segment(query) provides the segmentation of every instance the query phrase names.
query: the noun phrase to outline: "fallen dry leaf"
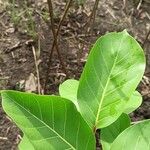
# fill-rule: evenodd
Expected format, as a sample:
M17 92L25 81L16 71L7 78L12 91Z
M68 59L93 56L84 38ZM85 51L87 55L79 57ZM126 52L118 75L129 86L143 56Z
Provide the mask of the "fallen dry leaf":
M32 72L26 81L25 84L25 91L31 93L32 92L36 92L37 88L37 79Z

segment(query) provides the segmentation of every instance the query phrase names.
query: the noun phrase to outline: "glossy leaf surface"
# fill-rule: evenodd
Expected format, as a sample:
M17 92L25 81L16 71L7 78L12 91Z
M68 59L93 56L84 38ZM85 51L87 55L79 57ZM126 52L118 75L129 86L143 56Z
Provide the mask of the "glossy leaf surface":
M5 111L20 128L23 131L24 135L23 141L21 142L20 149L24 150L27 144L36 150L66 150L95 150L95 141L94 136L91 130L76 109L74 104L70 101L66 99L60 97L54 96L41 96L34 94L30 94L12 91L2 91L2 104Z
M98 39L96 43L93 47L88 57L88 59L81 76L77 96L78 102L81 114L87 122L92 129L96 129L105 127L109 125L115 121L121 114L124 110L126 104L142 78L145 68L145 59L143 51L139 44L125 31L117 33L110 33L105 35Z
M73 79L69 79L67 80L61 84L60 84L59 88L59 92L60 96L67 99L72 101L76 106L77 107L78 107L77 104L78 106L77 99L77 93L79 82L79 81Z
M127 113L128 114L132 112L138 108L141 104L142 102L142 98L141 94L137 91L135 91L131 96L131 97L127 103L125 107L124 113Z
M123 113L115 122L108 126L109 127L103 128L101 129L101 133L100 137L103 149L104 150L110 150L111 145L115 139L116 139L119 134L127 128L129 127L131 122L129 117L128 115Z
M79 110L77 100L77 92L79 84L79 81L77 80L71 79L69 79L67 80L61 84L60 83L59 89L59 93L61 97L71 100L76 106ZM129 100L126 105L124 109L125 109L124 112L124 113L128 114L132 112L138 108L141 104L142 102L142 98L141 94L137 91L133 92L133 93L129 99Z
M130 127L125 130L116 138L111 147L110 150L150 150L150 120L145 120L147 121L143 121Z
M34 146L32 144L29 139L25 136L24 135L20 143L19 144L18 148L20 149L18 150L24 150L28 148L30 150L35 150Z

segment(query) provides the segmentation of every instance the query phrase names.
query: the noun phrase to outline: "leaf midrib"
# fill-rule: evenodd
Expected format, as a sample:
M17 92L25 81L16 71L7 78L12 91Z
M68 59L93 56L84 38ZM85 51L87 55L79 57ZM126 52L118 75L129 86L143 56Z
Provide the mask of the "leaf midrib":
M94 127L97 127L97 124L99 120L99 116L101 109L102 105L105 95L107 89L110 79L111 74L115 66L118 56L121 46L123 39L125 35L123 33L123 36L119 45L119 46L115 59L112 67L108 76L108 78L105 86L101 97L100 102L97 113Z
M99 116L101 109L102 105L105 95L107 89L110 79L111 74L113 69L114 68L117 56L116 56L115 60L111 69L110 73L108 77L108 80L107 81L104 89L102 95L99 106L98 111L96 116L95 127L96 127L98 122Z
M65 139L58 133L45 123L45 122L41 120L29 111L18 103L13 99L12 99L14 103L23 109L27 112L32 116L36 118L38 121L42 123L53 132L57 135L59 136L57 137L60 137L64 142L70 146L70 148L73 148L71 149L76 150L74 146L73 146L69 143L65 140L67 139ZM9 98L8 94L7 95ZM35 128L36 128L36 127L35 126Z

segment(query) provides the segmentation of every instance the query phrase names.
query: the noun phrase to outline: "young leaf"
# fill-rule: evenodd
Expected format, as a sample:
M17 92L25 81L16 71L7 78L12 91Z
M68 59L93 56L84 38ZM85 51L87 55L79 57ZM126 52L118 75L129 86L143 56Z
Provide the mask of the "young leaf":
M141 104L142 102L142 98L141 94L137 91L135 91L131 96L131 97L127 103L125 107L124 113L128 114L132 112L138 108Z
M120 133L130 126L131 121L128 115L123 113L116 121L107 127L101 129L101 135L100 137L103 149L104 150L110 150L111 145L113 142L117 137Z
M12 91L2 91L2 104L5 111L13 120L20 128L24 132L24 137L22 142L20 146L22 150L26 149L25 146L29 144L30 147L35 147L33 148L37 150L46 149L55 150L57 149L62 150L66 149L75 150L95 150L95 141L94 136L91 130L79 113L72 102L66 99L60 97L54 96L41 96L34 94L30 94Z
M147 121L143 121L128 128L121 133L115 140L112 144L111 148L109 149L112 150L150 150L150 120L145 120Z
M76 106L78 109L77 97L77 93L79 82L79 81L73 79L69 79L67 80L61 84L60 84L59 88L59 92L60 96L67 99L72 101Z
M125 31L117 33L110 33L105 35L98 39L96 43L93 47L90 53L86 64L80 79L80 81L77 95L80 111L82 115L92 129L102 128L107 126L114 122L121 114L124 110L125 105L128 101L132 94L135 90L143 75L145 68L145 59L143 51L139 44Z

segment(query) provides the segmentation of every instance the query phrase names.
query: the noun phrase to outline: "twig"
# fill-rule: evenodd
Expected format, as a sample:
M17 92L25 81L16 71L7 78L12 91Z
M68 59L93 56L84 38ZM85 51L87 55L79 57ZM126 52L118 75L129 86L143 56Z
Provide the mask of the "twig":
M49 14L51 23L52 33L53 31L53 36L55 36L55 30L54 23L54 19L53 8L51 0L47 0L49 10Z
M95 0L95 2L91 13L87 22L84 26L85 28L85 37L87 37L89 33L88 32L88 27L90 27L91 26L90 32L91 31L93 31L93 28L95 20L97 8L98 8L99 0ZM80 62L79 61L81 59L81 55L82 55L85 44L84 42L80 48L80 50L77 57L78 57L78 58L78 66ZM93 22L92 20L93 18Z
M6 137L0 137L0 140L8 140L8 138Z
M146 36L142 45L143 49L145 47L146 41L147 41L150 34L150 28Z
M39 67L38 68L39 64L39 60L37 60L37 58L34 46L32 46L32 49L34 57L35 64L37 76L37 82L38 94L41 94L41 91L40 80ZM39 47L38 46L38 48L39 48Z
M88 25L91 24L89 25L93 26L94 22L95 22L96 12L98 7L99 1L100 0L95 0L95 1L92 11L86 24L84 25L87 26L87 28L85 30L86 33L88 31ZM92 25L91 22L91 20L92 21ZM93 19L93 22L92 20ZM92 27L92 28L93 28L94 27Z
M10 78L7 76L5 77L0 77L0 80L8 80Z
M8 48L3 52L8 53L9 53L21 47L22 45L20 41L18 42L14 45L12 47Z
M69 9L73 0L69 0L65 7L65 9L61 19L59 23L58 28L56 34L57 37L59 34L59 32L63 23Z
M144 0L140 0L138 4L136 9L139 10L143 1Z
M52 24L53 23L52 27L53 29L52 30L54 30L53 34L54 38L54 40L52 44L52 47L50 52L49 61L49 65L50 65L52 57L54 50L54 48L55 46L58 54L59 59L61 60L60 53L58 49L58 45L57 40L58 42L58 37L61 27L62 24L64 20L71 5L72 0L69 0L67 4L66 5L64 13L59 23L58 28L56 32L56 34L54 28L53 27L54 26L54 22L52 18L51 23ZM64 70L67 75L67 72L63 63L63 61L61 61L61 63ZM51 19L53 16L54 15L51 15Z
M126 7L126 0L123 0L123 5L122 9L124 10Z
M49 8L50 19L51 21L52 31L54 39L52 45L52 46L49 57L48 66L49 67L51 63L52 56L54 51L54 49L55 47L60 61L60 62L65 73L67 76L67 72L64 64L61 57L58 46L57 39L58 41L58 37L61 27L61 26L64 20L71 5L72 1L73 0L69 0L67 4L66 5L64 13L59 23L57 31L55 32L54 22L53 13L53 8L51 0L47 0ZM49 71L47 68L45 83L44 87L44 91L46 90L46 86L48 79Z
M95 21L96 14L99 2L99 0L96 0L91 14L91 21L93 16L93 20L91 25L91 29L90 29L92 33Z

